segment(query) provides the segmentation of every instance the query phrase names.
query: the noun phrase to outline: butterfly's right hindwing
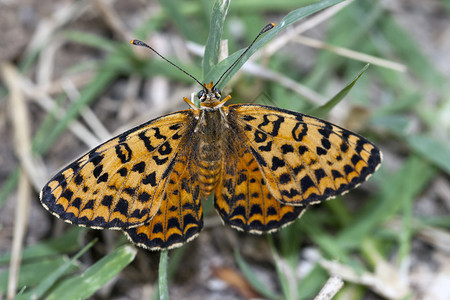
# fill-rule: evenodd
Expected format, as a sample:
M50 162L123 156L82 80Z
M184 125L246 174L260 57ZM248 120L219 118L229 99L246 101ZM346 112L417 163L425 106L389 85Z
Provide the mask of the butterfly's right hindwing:
M176 154L189 137L189 130L195 127L195 110L186 110L164 116L134 128L108 141L92 150L65 168L53 177L44 187L41 193L41 201L45 208L65 221L83 226L98 228L110 228L114 229L135 227L149 221L157 212L161 204L163 192L169 175L173 167Z
M275 231L298 219L306 207L286 205L275 199L269 189L256 160L251 152L245 142L246 138L240 132L237 128L234 128L226 132L226 146L224 150L224 156L221 179L218 184L215 191L215 206L224 222L236 229L248 232L260 234Z

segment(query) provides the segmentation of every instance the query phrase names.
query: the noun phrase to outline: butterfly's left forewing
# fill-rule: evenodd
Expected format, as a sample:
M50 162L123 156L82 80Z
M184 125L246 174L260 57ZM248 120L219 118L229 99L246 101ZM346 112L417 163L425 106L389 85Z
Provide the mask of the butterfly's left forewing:
M115 229L134 227L149 221L157 212L161 204L162 195L179 149L183 147L190 134L189 130L194 128L196 111L190 110L185 110L156 119L132 129L108 141L92 150L65 168L53 177L41 191L41 201L43 206L57 216L68 222L84 226L99 228L111 228Z
M231 127L242 136L243 142L252 154L273 197L284 204L304 206L331 198L344 193L367 179L378 167L381 161L381 153L377 147L363 137L328 122L296 112L260 105L230 105L228 109L228 121Z

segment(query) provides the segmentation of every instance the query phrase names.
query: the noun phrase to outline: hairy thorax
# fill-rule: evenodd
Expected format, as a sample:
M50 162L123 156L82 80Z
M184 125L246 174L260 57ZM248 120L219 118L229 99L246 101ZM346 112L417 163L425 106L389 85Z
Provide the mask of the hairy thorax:
M204 196L209 196L216 186L220 178L223 156L223 136L226 124L220 109L214 110L201 110L199 121L196 130L199 136L198 143L198 172L201 191Z

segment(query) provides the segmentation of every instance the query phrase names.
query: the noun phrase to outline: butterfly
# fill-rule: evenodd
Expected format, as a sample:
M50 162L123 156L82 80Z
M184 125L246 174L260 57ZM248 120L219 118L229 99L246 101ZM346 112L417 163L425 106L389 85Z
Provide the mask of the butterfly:
M151 250L171 249L182 245L197 237L203 226L202 200L214 193L214 205L224 223L238 230L257 234L273 232L297 220L309 205L319 203L342 194L364 182L379 167L382 157L380 150L364 137L326 121L297 112L259 104L242 104L224 105L232 96L222 98L221 91L212 82L202 85L202 90L198 94L199 108L187 98L183 99L191 108L157 118L127 131L96 147L57 173L43 188L40 195L42 205L54 215L70 223L97 229L110 229L123 230L130 240L137 245Z

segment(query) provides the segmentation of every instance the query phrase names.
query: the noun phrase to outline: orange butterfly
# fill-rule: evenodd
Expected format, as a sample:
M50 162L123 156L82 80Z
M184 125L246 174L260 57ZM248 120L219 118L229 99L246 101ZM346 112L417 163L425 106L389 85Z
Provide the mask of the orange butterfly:
M166 115L143 124L117 136L93 149L55 175L42 190L40 197L43 206L55 215L70 223L98 229L122 229L136 245L153 250L168 249L180 246L196 237L203 226L203 215L201 200L214 193L215 206L224 222L236 229L253 233L265 233L274 231L296 220L308 206L342 194L362 183L377 169L381 161L381 153L376 146L363 137L328 122L296 112L263 105L243 104L223 106L232 96L222 98L220 92L212 82L204 85L198 95L200 107L195 106L190 100L184 98L191 108ZM269 23L260 34L274 27ZM131 41L135 44L150 47L139 41Z

